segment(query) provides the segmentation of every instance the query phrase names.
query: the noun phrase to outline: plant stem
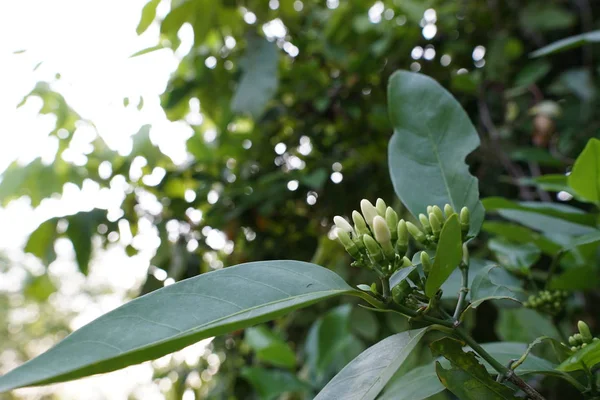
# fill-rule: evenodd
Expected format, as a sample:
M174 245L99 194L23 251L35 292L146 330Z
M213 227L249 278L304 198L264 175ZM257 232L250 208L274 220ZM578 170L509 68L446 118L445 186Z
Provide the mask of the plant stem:
M455 321L459 321L460 315L464 307L466 301L466 297L469 291L468 284L468 265L462 262L459 266L462 274L462 281L459 296L453 318Z
M388 301L390 297L390 290L389 279L386 277L381 277L382 289L383 293L383 297L385 301Z
M566 251L564 250L559 250L553 258L551 264L549 268L545 286L547 288L549 284L559 265L559 263L562 258L566 253Z
M416 319L421 319L425 321L429 322L433 324L437 324L449 328L453 328L454 326L452 321L444 320L422 314L405 306L393 303L393 306L396 310L402 313Z
M517 386L530 398L534 400L545 400L543 396L541 395L524 381L510 369L500 363L484 349L461 327L457 327L454 331L457 336L463 340L479 355L495 369L498 373L503 375L511 382Z

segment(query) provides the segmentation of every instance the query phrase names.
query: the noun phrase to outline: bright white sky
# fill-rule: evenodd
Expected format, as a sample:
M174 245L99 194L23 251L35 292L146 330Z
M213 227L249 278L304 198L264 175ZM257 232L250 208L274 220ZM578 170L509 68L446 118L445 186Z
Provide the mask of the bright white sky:
M21 109L15 107L38 81L53 81L57 72L63 77L52 87L65 96L69 104L84 118L92 121L109 146L124 152L130 147L130 136L144 124L152 124L151 139L177 163L185 159L185 140L192 132L186 124L167 122L159 103L159 94L163 92L171 72L177 67L178 59L188 51L191 45L190 31L182 30L182 45L177 54L164 50L129 59L131 54L156 44L158 39L158 25L154 25L139 38L135 30L145 0L106 1L76 0L14 0L0 5L0 128L0 172L16 159L25 162L52 152L52 144L46 138L54 123L53 116L37 116L42 102L28 101ZM77 274L70 245L63 241L56 244L59 258L50 268L51 276L60 283L60 294L53 300L56 306L79 310L79 317L73 321L72 327L76 328L122 303L126 297L126 292L141 282L145 275L151 249L130 260L118 246L101 254L93 262L89 279L85 280ZM118 200L118 196L98 192L98 188L89 185L84 191L70 188L61 202L50 201L33 211L27 201L16 201L6 209L0 209L0 249L31 270L39 269L34 260L21 254L20 249L27 235L43 220L53 215L87 209L100 205L106 207ZM136 386L138 399L163 399L158 386L151 384L152 370L149 363L99 377L53 386L49 390L58 391L60 399L124 399ZM23 270L14 268L1 279L0 290L15 290L23 276ZM94 299L78 296L82 289L108 285L115 293ZM205 342L174 356L192 361L204 353ZM163 0L158 10L159 17L168 13L168 5ZM138 112L136 105L141 95L144 99L144 108ZM39 393L38 389L20 390L23 395ZM122 103L125 97L130 97L130 104L126 109ZM27 50L21 54L12 54L19 50ZM33 71L40 61L42 66Z

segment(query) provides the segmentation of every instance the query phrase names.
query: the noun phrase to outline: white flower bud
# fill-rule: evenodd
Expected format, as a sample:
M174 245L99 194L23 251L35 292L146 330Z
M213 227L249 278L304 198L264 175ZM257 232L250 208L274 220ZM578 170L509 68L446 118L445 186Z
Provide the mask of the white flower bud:
M369 200L365 199L363 199L360 204L361 210L365 220L369 226L373 227L373 220L378 214L378 213L375 207Z
M354 235L354 230L351 225L347 222L347 220L340 216L335 216L333 220L337 228L341 230L345 231Z
M391 242L391 233L384 218L378 215L374 218L373 222L373 226L375 238L379 243Z

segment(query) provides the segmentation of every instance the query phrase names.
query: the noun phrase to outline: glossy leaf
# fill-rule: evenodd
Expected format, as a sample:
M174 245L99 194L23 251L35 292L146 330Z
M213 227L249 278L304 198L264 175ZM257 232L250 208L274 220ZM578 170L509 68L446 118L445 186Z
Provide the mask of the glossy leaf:
M579 370L586 368L591 368L600 363L600 340L595 340L590 344L576 352L557 367L558 370L567 372Z
M254 119L258 119L263 112L268 102L276 92L278 83L278 51L275 44L261 38L253 38L248 43L245 56L241 63L243 74L235 92L231 103L231 107L234 112L250 114Z
M160 289L132 301L101 317L73 333L50 350L27 363L0 377L0 393L19 387L44 384L69 380L89 375L111 371L159 357L206 338L257 324L280 316L288 312L337 295L355 293L339 276L329 270L312 264L295 261L269 261L243 264L200 275Z
M445 389L437 376L434 363L415 368L393 382L377 400L422 400L441 392Z
M428 329L411 330L390 336L364 351L333 378L317 396L314 400L331 400L335 399L354 400L368 400L375 399L380 392L416 346Z
M414 369L399 378L394 380L386 389L383 395L378 398L380 400L420 400L425 399L437 393L441 392L445 389L438 377L435 370L435 363L431 363ZM494 342L481 345L488 353L502 364L507 365L509 361L517 359L524 353L527 348L527 344L523 343L507 342ZM559 372L554 369L555 365L544 359L531 354L526 359L515 371L518 375L522 376L530 374L542 374L563 377L563 373ZM487 362L481 360L488 373L493 375L498 374ZM443 368L450 368L450 363L442 358L438 359Z
M399 270L393 274L390 278L390 288L392 288L399 284L406 279L407 279L411 272L417 269L416 265L410 265L412 266L405 267Z
M498 221L486 221L481 228L486 232L501 236L518 243L524 244L533 243L544 253L553 256L557 254L561 250L561 246L537 232L526 227L518 225L514 223Z
M443 368L440 362L436 362L436 371L439 378L443 385L459 398L464 400L471 399L512 399L518 399L513 395L513 390L495 381L486 370L484 366L477 359L475 354L471 351L464 352L459 341L447 337L431 343L431 347L434 354L441 355L450 361L452 368L448 369Z
M514 243L502 238L494 238L489 240L488 246L494 253L499 263L503 266L509 269L516 270L522 273L529 273L529 269L538 261L541 255L540 249L535 245L531 243L521 244Z
M294 368L296 363L296 357L294 351L290 348L288 344L272 332L265 326L259 326L250 328L245 331L244 340L256 353L256 357L261 361L269 363L275 366L286 368Z
M511 300L519 302L524 297L524 293L520 285L520 280L516 278L502 268L496 265L491 265L481 270L474 279L471 288L471 302L470 307L475 308L485 301L505 299Z
M460 224L458 220L458 215L454 214L446 221L442 229L437 247L435 258L425 286L425 292L427 296L432 297L458 266L462 260L462 241Z
M391 178L397 194L414 216L426 212L426 205L436 205L443 207L448 202L457 212L466 205L471 212L470 235L475 235L479 230L484 217L484 210L479 200L478 180L470 174L464 158L479 146L479 137L469 118L458 102L438 83L425 75L404 71L398 71L391 76L388 86L388 108L394 132L388 147L388 160Z
M559 40L541 48L531 53L529 57L540 57L564 51L581 46L586 44L600 42L600 29L595 31L587 32L582 34L569 37Z
M593 138L588 141L586 146L575 162L572 169L571 173L568 177L568 182L571 188L582 198L593 203L600 203L600 140Z
M260 400L272 400L285 393L294 393L309 392L311 389L310 385L300 380L294 375L289 372L277 370L272 370L256 367L246 367L241 370L240 376L249 382L258 394Z

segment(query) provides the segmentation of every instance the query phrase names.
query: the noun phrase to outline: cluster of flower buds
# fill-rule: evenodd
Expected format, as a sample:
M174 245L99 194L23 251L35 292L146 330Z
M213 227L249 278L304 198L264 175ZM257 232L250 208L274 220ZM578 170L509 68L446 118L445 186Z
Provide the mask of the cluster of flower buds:
M398 269L412 264L405 255L408 249L409 238L407 223L403 220L398 221L398 214L381 199L377 199L375 206L369 200L363 199L360 204L362 214L354 210L352 214L353 226L341 216L334 217L334 222L337 228L337 237L347 251L356 261L354 265L375 269L385 276L389 276Z
M544 290L537 293L537 295L530 295L527 301L523 303L524 307L530 308L551 315L557 315L563 310L565 302L568 296L568 292L560 290L552 291Z
M580 320L577 325L579 332L569 337L568 341L571 346L571 351L576 351L580 349L585 347L594 341L600 340L596 337L593 337L590 330L588 325L583 321Z
M449 217L456 213L451 205L446 204L443 210L436 205L427 207L427 217L424 213L419 214L418 218L422 228L421 228L410 222L406 222L407 228L409 232L417 242L426 247L432 247L436 245L439 239L442 228ZM459 217L463 238L468 234L470 223L470 213L467 207L463 207L460 211Z

